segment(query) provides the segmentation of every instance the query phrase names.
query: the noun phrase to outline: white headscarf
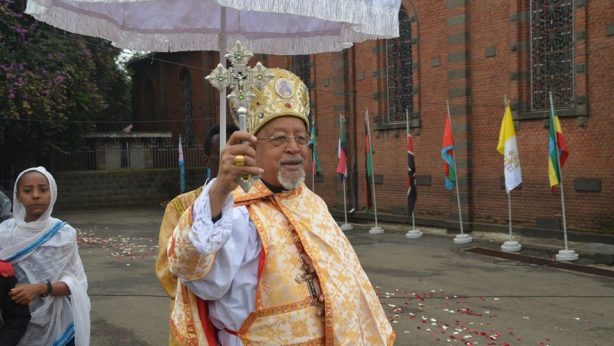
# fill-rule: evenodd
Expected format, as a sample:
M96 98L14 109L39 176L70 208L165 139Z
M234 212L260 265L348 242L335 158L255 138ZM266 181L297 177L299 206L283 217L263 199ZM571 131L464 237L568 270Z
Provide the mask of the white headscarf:
M14 258L11 262L15 266L19 283L42 283L48 280L55 282L61 281L68 285L70 292L70 297L51 296L34 300L30 306L32 317L25 334L18 345L45 346L58 342L62 345L74 335L76 346L89 346L90 328L90 302L87 292L87 278L78 251L76 239L76 231L70 226L50 216L57 198L57 187L54 177L43 167L32 167L21 172L16 180L13 197L13 208L14 218L0 224L0 259ZM48 180L51 195L49 207L38 219L31 222L25 222L26 212L24 205L17 199L19 182L24 174L33 171L43 174ZM59 228L58 232L47 232L52 228Z
M55 203L57 199L57 185L52 175L42 166L39 166L26 169L19 174L16 180L13 191L13 212L15 221L19 227L23 227L33 232L42 231L48 228L52 222L51 214ZM25 222L26 210L23 204L18 199L18 188L20 180L24 174L29 173L30 172L37 172L43 174L46 178L48 182L51 196L49 205L47 209L37 220L30 222Z

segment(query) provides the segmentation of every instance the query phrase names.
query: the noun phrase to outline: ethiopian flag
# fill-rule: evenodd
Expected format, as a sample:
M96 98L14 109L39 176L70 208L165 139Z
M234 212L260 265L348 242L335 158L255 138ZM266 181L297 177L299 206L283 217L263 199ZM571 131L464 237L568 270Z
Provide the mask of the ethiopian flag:
M446 120L443 139L442 143L441 156L445 163L444 167L445 171L445 185L446 189L450 190L453 188L456 181L456 177L454 161L454 141L452 133L449 113Z
M506 106L504 115L501 126L497 148L498 152L504 156L504 173L506 190L508 193L522 183L522 174L519 159L516 136L513 121L512 112L509 103Z
M569 154L565 141L558 117L555 115L554 108L551 102L549 122L549 150L548 171L550 187L553 189L561 183L561 175L560 170L564 165Z

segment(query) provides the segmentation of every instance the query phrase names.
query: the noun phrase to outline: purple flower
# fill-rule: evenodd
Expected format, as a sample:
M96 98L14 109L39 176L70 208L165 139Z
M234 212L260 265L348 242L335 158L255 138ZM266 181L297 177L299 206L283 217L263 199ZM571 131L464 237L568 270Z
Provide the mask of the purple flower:
M61 75L56 76L54 80L55 83L58 84L62 84L65 80L65 76L64 76L60 74Z

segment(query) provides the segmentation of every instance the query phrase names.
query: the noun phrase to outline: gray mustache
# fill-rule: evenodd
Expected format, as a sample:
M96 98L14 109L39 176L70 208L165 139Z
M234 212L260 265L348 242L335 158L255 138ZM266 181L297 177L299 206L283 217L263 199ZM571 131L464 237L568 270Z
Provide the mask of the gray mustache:
M303 158L299 156L300 157L289 157L283 158L279 161L279 165L290 164L302 164L304 163L304 159Z

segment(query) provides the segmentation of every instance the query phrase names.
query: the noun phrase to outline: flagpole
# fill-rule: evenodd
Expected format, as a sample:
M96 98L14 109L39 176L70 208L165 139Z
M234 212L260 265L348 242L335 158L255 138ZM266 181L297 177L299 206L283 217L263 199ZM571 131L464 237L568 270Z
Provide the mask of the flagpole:
M227 107L226 88L221 88L219 95L220 118L219 122L220 126L219 138L220 142L219 146L220 150L220 161L221 159L222 151L227 141L226 134L227 121L226 117L227 111ZM221 31L219 37L219 63L226 69L226 57L225 57L227 46L227 27L226 8L223 6L221 6Z
M512 218L511 199L511 191L507 191L508 199L508 207L509 227L509 241L512 241ZM507 106L507 98L505 94L504 97L504 112L506 111L505 107Z
M316 193L315 192L315 174L312 174L312 192Z
M378 226L377 210L376 201L375 188L374 177L373 156L371 162L372 163L371 188L373 200L375 226L369 230L369 234L380 234L384 233L384 229ZM365 118L367 130L367 134L369 142L369 150L371 154L372 148L372 142L370 134L369 118L368 113L368 108L365 111Z
M467 243L472 242L472 237L467 234L464 234L463 227L462 215L460 202L459 181L459 173L456 166L455 153L452 156L453 161L454 171L456 175L456 181L455 181L457 200L457 204L459 216L460 228L460 233L454 238L454 242L458 244ZM447 110L447 114L450 124L450 131L452 131L449 102L446 99Z
M347 164L347 160L346 163L345 172L342 176L343 193L344 209L344 222L340 227L342 231L346 231L351 230L353 229L353 225L348 223L347 220L347 213L346 190L346 184ZM341 132L345 133L345 122L342 114L340 113L339 117L340 131L340 136ZM347 152L346 154L346 159L347 157ZM341 140L341 136L340 138L339 140Z
M508 212L509 224L508 222L509 228L509 240L511 241L513 240L512 235L512 218L511 199L511 191L509 191L508 193L507 191L508 199Z
M405 236L410 239L414 239L419 238L423 236L423 232L420 231L415 228L415 217L413 209L411 215L412 225L412 229L407 232ZM407 132L406 137L410 136L409 117L408 109L406 108L405 112L406 114L406 130Z
M315 115L313 115L312 118L311 138L312 148L312 191L315 192L315 176L317 173L316 150L318 149L316 148L317 142L317 132L315 119Z
M564 261L562 260L570 261L577 260L579 257L575 251L568 248L567 230L566 223L566 218L564 198L563 179L563 174L560 163L559 148L558 143L558 139L556 135L556 126L554 129L554 150L556 158L557 165L559 173L559 183L561 199L562 214L563 224L564 246L564 250L559 250L558 254L555 256L557 261ZM551 112L550 116L552 120L550 126L555 126L554 117L554 106L552 92L549 92L549 97Z
M346 178L344 175L342 180L343 184L343 189L344 209L344 224L341 225L341 230L344 231L352 230L353 229L353 225L347 222L347 211L346 192Z
M509 240L505 241L501 246L501 250L505 252L516 252L521 250L522 248L521 244L517 241L513 240L512 229L512 220L511 197L511 191L506 191L508 199L508 215L509 221L508 225L509 231Z
M512 229L513 231L512 222L511 194L512 190L507 191L507 184L506 188L508 203L508 215L509 223L508 221L509 233L509 240L504 242L501 246L502 251L507 252L515 252L520 251L522 247L519 242L513 240ZM509 102L505 94L504 96L504 119L505 117L505 113L507 110L506 108ZM504 162L506 153L504 149Z
M316 164L315 159L316 161L315 149L316 151L315 146L316 144L314 143L312 150L312 191L315 192L315 182L316 168Z
M346 197L346 189L345 178L344 176L342 180L343 184L343 190L344 208L344 224L347 224L347 214Z
M178 152L178 162L180 177L180 193L184 193L185 191L185 166L182 147L182 137L180 133L179 137Z

